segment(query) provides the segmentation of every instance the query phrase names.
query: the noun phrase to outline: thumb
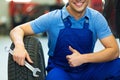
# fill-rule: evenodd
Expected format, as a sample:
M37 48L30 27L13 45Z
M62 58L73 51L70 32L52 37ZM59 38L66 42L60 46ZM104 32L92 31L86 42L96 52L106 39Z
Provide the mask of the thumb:
M69 50L74 53L75 51L76 53L76 50L70 46L69 45Z
M33 63L33 62L30 57L28 53L26 57L26 58L28 62Z

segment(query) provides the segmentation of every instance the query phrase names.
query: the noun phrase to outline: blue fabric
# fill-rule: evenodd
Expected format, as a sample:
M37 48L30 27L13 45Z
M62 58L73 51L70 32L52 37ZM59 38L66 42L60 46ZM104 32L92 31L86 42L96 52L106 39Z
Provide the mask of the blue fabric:
M46 80L120 80L120 58L116 59L112 61L103 63L96 63L92 64L92 63L87 66L89 67L85 67L80 71L76 73L77 72L69 72L62 70L64 69L58 68L53 68L48 74L46 78Z
M55 68L51 70L48 74L46 78L46 80L72 80L70 76L68 75L70 74L68 74L63 70L59 68Z
M60 30L56 45L53 57L49 57L48 66L47 68L48 72L54 68L58 67L68 72L80 72L83 68L88 66L88 64L84 64L77 67L70 67L66 58L67 55L71 55L73 53L69 50L69 46L73 47L75 49L81 53L82 54L88 53L92 53L93 51L93 35L91 31L89 29L89 20L86 16L85 18L84 25L83 24L83 29L79 29L71 28L72 25L67 25L70 24L71 24L71 22L68 18L66 19L62 19L65 27L65 28ZM62 16L60 17L62 18Z
M64 25L61 18L61 10L55 10L53 11L41 16L38 18L30 22L31 25L34 32L37 33L45 32L45 30L48 34L48 44L49 50L48 54L52 56L54 53L54 51L56 43L58 36L60 30L64 28ZM89 24L89 28L93 33L93 42L94 40L93 44L93 46L98 38L101 39L108 36L112 34L108 25L104 17L99 12L92 9L88 7L87 7L85 15L80 19L79 20L75 20L68 12L66 9L66 7L65 5L62 9L63 20L64 19L67 17L69 17L69 18L72 23L71 29L72 28L80 29L83 28L84 21L86 16L88 17L90 21Z
M51 68L52 66L52 68L58 66L56 67L60 67L67 71L75 72L79 72L79 68L80 69L87 66L87 64L84 64L80 66L72 68L73 67L70 67L66 58L67 55L71 55L73 53L69 50L69 46L70 46L78 51L82 54L88 53L92 53L93 51L93 35L91 31L89 29L89 21L87 17L84 22L84 26L83 29L79 29L71 28L71 26L67 25L67 24L71 23L69 19L65 19L65 21L63 18L63 22L65 26L65 28L60 30L60 31L57 41L53 57L50 57L49 60L50 60L48 66L48 68L46 69L50 70ZM53 64L55 65L50 65Z

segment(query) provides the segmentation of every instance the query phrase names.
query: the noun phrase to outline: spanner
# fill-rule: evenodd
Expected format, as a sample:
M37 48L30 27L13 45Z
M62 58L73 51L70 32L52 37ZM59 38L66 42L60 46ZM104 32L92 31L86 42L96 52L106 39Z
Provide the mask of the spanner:
M25 62L25 66L33 72L33 76L35 77L39 77L39 75L37 75L37 72L41 72L42 71L38 68L35 68L32 66L26 61ZM13 50L9 49L8 50L6 46L5 49L8 53L9 53L13 55Z

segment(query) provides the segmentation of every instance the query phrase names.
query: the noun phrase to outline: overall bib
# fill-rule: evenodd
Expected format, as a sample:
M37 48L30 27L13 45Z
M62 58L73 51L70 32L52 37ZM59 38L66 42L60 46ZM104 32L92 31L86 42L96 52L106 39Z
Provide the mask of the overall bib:
M109 76L103 74L105 70L104 69L108 70L109 72L108 66L112 65L114 61L112 62L107 63L109 64L104 63L96 64L86 63L81 65L77 67L70 67L66 58L67 55L71 55L73 53L69 50L69 46L70 46L78 51L82 54L91 53L93 52L94 45L93 44L93 34L91 30L89 28L89 21L88 17L85 17L85 19L84 23L83 28L71 28L72 24L68 17L64 19L63 18L63 23L65 27L65 28L60 30L57 41L56 46L54 51L54 55L49 57L47 71L48 71L48 75L46 79L47 80L108 80L103 78L107 76ZM99 78L94 78L94 75L98 77ZM113 69L116 68L116 67L111 68ZM118 67L117 66L116 72L118 68ZM103 76L98 76L101 75ZM62 18L62 16L60 17ZM116 62L118 62L117 60ZM120 63L120 60L119 61ZM73 77L70 77L71 76Z
M77 69L81 69L83 67L87 66L87 64L84 64L80 66L76 67L72 68L74 67L70 67L66 58L67 55L71 55L73 53L69 50L69 46L70 46L78 51L82 54L93 52L93 41L92 43L93 39L92 33L89 29L89 25L88 21L89 21L87 17L86 16L84 23L84 27L81 29L71 28L71 23L69 19L67 18L63 20L63 21L65 28L60 30L56 45L53 57L50 57L54 64L59 67L62 68L67 71L74 72L78 72L79 70Z
M93 52L93 35L92 31L89 30L89 20L86 16L85 19L83 28L79 29L81 28L71 28L72 24L68 17L64 19L63 18L62 20L65 27L65 28L60 30L56 45L54 52L54 55L49 57L48 65L47 70L48 72L55 67L58 67L66 71L71 72L79 72L83 67L87 67L88 64L84 64L80 66L76 67L70 67L66 58L66 56L71 54L73 53L69 50L69 46L70 46L78 51L82 54L89 53ZM61 17L62 18L62 14Z

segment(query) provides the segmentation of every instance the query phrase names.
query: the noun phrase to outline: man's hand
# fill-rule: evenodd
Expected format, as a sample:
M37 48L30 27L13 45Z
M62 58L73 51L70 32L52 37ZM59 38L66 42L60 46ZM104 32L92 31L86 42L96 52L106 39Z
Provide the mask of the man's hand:
M85 64L85 61L82 53L81 55L77 50L73 49L70 45L69 48L69 50L73 53L71 55L67 55L66 57L70 66L73 67L79 66L83 64L84 62Z
M25 58L28 62L32 63L33 63L33 62L30 57L26 50L27 49L22 48L18 47L20 48L15 48L13 52L13 60L17 63L22 66L24 66L25 62L24 64L25 60Z

